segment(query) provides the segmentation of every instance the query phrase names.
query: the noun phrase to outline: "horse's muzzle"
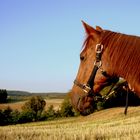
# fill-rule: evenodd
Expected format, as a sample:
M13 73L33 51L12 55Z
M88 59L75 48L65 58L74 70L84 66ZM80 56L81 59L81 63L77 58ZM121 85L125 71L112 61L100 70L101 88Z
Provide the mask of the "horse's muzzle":
M77 105L77 109L80 113L81 115L85 116L90 114L93 113L94 109L94 98L86 96L82 97L81 99L81 96L78 100Z

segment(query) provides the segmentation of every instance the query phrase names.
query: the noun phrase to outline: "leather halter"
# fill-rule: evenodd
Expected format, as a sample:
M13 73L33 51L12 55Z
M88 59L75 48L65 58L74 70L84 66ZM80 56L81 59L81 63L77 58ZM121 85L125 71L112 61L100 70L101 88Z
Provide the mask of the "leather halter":
M101 71L102 75L108 78L109 83L113 83L114 84L109 91L105 96L101 96L100 94L96 95L92 92L92 88L94 85L94 81L96 74L99 68L100 69L102 65L102 64L101 60L103 48L103 45L101 44L97 44L96 47L95 52L96 50L96 58L94 63L94 67L92 71L91 75L88 81L87 80L87 84L82 84L75 79L74 82L74 84L83 90L86 95L84 94L83 96L79 97L77 104L78 107L79 105L79 103L82 99L83 98L87 96L91 96L95 98L93 99L97 101L99 99L107 100L109 98L110 94L112 94L114 91L110 93L110 92L114 86L116 82L117 83L119 80L119 78L117 77L113 77L113 78L107 74L107 72L101 69ZM127 115L128 101L128 91L130 90L127 82L128 81L124 81L120 86L124 85L126 88L127 89L126 104L124 112L125 115Z
M95 52L96 50L96 58L94 63L94 67L92 71L91 75L88 81L87 80L87 84L82 84L75 79L74 82L75 85L81 88L84 92L85 93L89 95L95 96L92 92L91 93L92 89L95 77L98 70L101 66L102 64L101 60L103 48L103 45L101 44L97 44L96 47ZM101 71L104 76L108 77L108 75L105 71Z

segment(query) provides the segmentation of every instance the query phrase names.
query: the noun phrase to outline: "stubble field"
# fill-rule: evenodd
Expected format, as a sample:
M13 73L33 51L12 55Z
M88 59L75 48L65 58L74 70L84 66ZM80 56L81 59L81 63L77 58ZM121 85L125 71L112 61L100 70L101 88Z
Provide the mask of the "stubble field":
M88 116L84 117L65 118L57 120L51 121L37 122L24 124L8 126L0 127L0 140L111 140L139 140L140 138L140 107L130 107L128 110L128 115L126 116L123 114L124 108L116 108L108 109L97 112L94 113Z

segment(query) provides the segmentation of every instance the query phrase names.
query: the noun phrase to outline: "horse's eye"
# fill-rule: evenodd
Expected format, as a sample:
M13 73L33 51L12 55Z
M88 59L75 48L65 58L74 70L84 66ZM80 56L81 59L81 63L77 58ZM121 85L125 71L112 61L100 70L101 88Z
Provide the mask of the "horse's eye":
M80 56L80 60L83 61L84 60L84 56Z

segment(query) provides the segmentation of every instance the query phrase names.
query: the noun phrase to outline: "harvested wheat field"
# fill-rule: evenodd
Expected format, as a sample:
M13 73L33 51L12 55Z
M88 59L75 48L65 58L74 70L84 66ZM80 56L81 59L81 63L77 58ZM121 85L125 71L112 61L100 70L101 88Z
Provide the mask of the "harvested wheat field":
M68 118L64 118L59 120L49 121L30 123L20 125L16 125L0 127L0 139L3 140L107 140L121 140L139 140L140 138L140 107L130 107L128 110L128 115L126 116L123 114L124 108L116 108L108 109L97 112L85 117L79 116L81 117Z
M16 109L20 111L21 111L22 106L24 105L26 101L19 101L21 102L10 103L6 103L0 104L0 109L5 109L9 106L11 109L15 110ZM60 108L61 104L62 103L64 99L45 99L46 103L45 110L47 110L47 108L51 105L55 106L54 107L55 110L56 108L56 110Z

